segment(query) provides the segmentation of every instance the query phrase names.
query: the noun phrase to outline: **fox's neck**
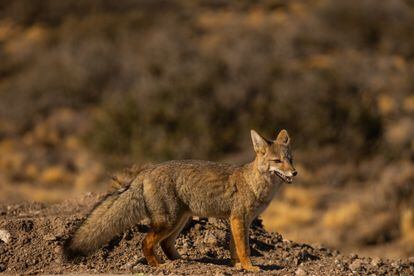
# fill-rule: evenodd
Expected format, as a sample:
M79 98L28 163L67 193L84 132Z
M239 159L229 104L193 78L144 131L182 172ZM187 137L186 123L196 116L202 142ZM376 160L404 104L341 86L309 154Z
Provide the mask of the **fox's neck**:
M280 187L282 182L277 179L273 179L270 175L260 172L258 168L258 160L256 159L250 163L246 164L243 168L243 174L246 181L249 187L259 200L267 201L271 199L276 191Z
M246 181L250 183L255 183L265 181L265 177L264 176L258 169L258 162L257 158L251 162L244 165L243 170Z

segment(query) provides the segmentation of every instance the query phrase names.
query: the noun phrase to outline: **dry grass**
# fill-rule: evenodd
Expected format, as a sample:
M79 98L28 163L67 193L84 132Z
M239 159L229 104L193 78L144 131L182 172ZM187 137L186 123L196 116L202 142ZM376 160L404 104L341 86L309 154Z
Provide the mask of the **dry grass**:
M314 221L316 217L315 210L314 208L316 203L315 199L312 195L313 193L306 189L298 187L289 187L285 187L282 198L277 200L272 201L266 210L262 215L263 221L265 228L271 231L279 231L283 232L299 227L304 226Z
M400 223L400 227L401 231L402 239L413 244L414 244L414 210L412 209L404 209L402 211Z
M357 202L351 202L347 203L344 203L336 208L325 213L322 219L323 226L333 229L342 229L351 227L359 218L359 214L361 213L361 208Z

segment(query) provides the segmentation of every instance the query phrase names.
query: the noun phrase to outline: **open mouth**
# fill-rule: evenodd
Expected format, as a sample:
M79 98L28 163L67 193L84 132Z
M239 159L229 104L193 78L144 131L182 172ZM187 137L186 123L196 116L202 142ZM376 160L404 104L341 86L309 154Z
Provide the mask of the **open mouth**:
M276 175L278 176L284 181L288 183L292 183L292 177L287 176L282 174L283 173L279 173L278 171L271 171L271 173Z

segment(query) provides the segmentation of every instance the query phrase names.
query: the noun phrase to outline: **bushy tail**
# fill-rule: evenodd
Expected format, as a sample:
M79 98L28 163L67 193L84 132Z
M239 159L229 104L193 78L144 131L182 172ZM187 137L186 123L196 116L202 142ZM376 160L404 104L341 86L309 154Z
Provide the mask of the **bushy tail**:
M67 243L64 247L66 257L71 258L77 255L85 255L92 252L111 240L115 236L126 230L133 225L138 223L147 217L143 195L143 183L139 185L125 188L110 194L98 204L92 211L87 218L75 232L71 239Z

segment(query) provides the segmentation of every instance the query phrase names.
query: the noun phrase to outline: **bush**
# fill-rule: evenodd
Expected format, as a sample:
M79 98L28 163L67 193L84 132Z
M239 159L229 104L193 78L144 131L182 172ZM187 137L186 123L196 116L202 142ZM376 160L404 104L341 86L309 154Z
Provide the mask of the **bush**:
M93 108L98 110L94 125L86 141L100 152L132 156L137 159L202 158L217 158L246 149L249 138L248 129L255 128L269 137L274 137L276 129L287 128L297 145L304 149L332 145L346 157L365 156L385 143L382 135L391 115L382 113L378 108L377 98L381 95L404 99L411 92L414 85L411 76L413 42L410 38L414 8L405 1L353 1L347 2L327 1L317 4L304 4L300 1L290 4L270 5L267 0L254 5L244 1L230 9L228 4L219 1L214 3L174 1L160 9L160 2L132 1L122 4L107 0L97 2L69 1L64 4L53 1L43 1L43 9L38 9L38 3L21 8L22 1L16 1L11 6L3 4L5 17L17 24L12 35L4 43L4 62L0 66L3 79L0 83L0 115L15 123L17 133L23 133L44 115L59 107L68 106L76 109ZM31 30L36 27L44 34L35 39Z

